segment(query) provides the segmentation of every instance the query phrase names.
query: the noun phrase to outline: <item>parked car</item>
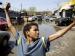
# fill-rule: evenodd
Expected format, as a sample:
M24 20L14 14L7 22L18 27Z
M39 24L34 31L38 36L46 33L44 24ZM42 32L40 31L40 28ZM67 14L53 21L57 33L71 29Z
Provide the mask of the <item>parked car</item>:
M21 17L17 17L17 19L16 20L18 24L23 24L24 23L24 19Z
M8 44L10 36L9 32L7 31L8 27L7 23L6 18L2 17L0 17L0 53L2 48L4 49L4 46L5 48ZM1 8L3 7L1 7L0 8L1 9L0 12L5 11ZM9 8L8 4L6 9L8 10L8 6ZM3 6L2 5L2 4L1 2L0 6ZM3 16L5 16L4 14ZM4 13L5 12L3 12L3 13Z
M28 21L33 21L37 20L37 16L30 16L28 19Z
M2 48L8 45L8 41L10 37L10 36L8 32L9 31L6 31L8 27L7 28L7 23L5 19L6 18L0 17L0 48Z
M35 20L40 21L44 20L43 19L43 16L41 15L37 15L37 19Z
M1 49L7 46L9 41L10 36L7 30L8 30L8 26L7 23L6 18L2 17L0 17L0 52L1 50ZM3 5L1 3L0 8L0 12L1 12L4 11L1 6ZM3 13L4 13L5 12L3 12Z
M55 20L55 17L47 16L43 16L43 20L45 20L47 22L51 21L51 22Z
M44 21L49 22L50 17L48 16L43 16L43 20L46 20Z
M14 17L9 18L11 19L11 23L14 25L18 24L17 23L17 19Z
M55 21L56 17L53 17L53 15L50 19L51 23L53 21Z

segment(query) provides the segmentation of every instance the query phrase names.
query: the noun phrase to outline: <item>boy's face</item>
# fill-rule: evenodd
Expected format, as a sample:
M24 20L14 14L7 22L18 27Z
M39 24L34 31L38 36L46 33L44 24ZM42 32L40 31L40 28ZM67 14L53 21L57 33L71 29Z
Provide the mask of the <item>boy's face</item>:
M31 25L31 29L28 31L28 36L33 39L37 39L39 36L39 30L37 26L33 25L32 27Z

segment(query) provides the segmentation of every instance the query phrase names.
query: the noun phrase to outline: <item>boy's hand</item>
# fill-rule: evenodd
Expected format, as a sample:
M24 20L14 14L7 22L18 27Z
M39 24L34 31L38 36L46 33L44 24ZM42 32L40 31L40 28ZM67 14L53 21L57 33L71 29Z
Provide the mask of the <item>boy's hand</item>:
M3 7L6 11L8 11L10 7L10 3L6 3Z
M75 26L75 16L73 16L73 22Z

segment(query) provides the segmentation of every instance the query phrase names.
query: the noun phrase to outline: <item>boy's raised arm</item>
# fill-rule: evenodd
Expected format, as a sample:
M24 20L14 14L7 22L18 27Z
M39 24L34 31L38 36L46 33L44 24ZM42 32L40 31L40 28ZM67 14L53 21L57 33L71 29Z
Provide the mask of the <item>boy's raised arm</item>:
M12 24L10 20L10 18L8 14L8 10L9 10L8 4L7 3L6 8L4 8L5 13L8 26L10 30L14 36L15 38L16 34L16 30L14 26Z
M53 34L48 37L50 42L51 41L52 41L60 37L69 31L75 24L75 18L74 20L70 25L65 28L61 30L60 30L54 34Z

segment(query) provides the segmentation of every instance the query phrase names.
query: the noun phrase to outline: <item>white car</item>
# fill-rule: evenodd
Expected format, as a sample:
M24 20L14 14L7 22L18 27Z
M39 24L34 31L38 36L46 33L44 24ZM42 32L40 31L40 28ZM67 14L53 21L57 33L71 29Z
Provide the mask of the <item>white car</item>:
M44 16L44 18L43 19L47 21L47 22L52 21L56 18L49 16Z
M32 16L28 18L28 21L33 21L37 20L37 17L36 16Z

